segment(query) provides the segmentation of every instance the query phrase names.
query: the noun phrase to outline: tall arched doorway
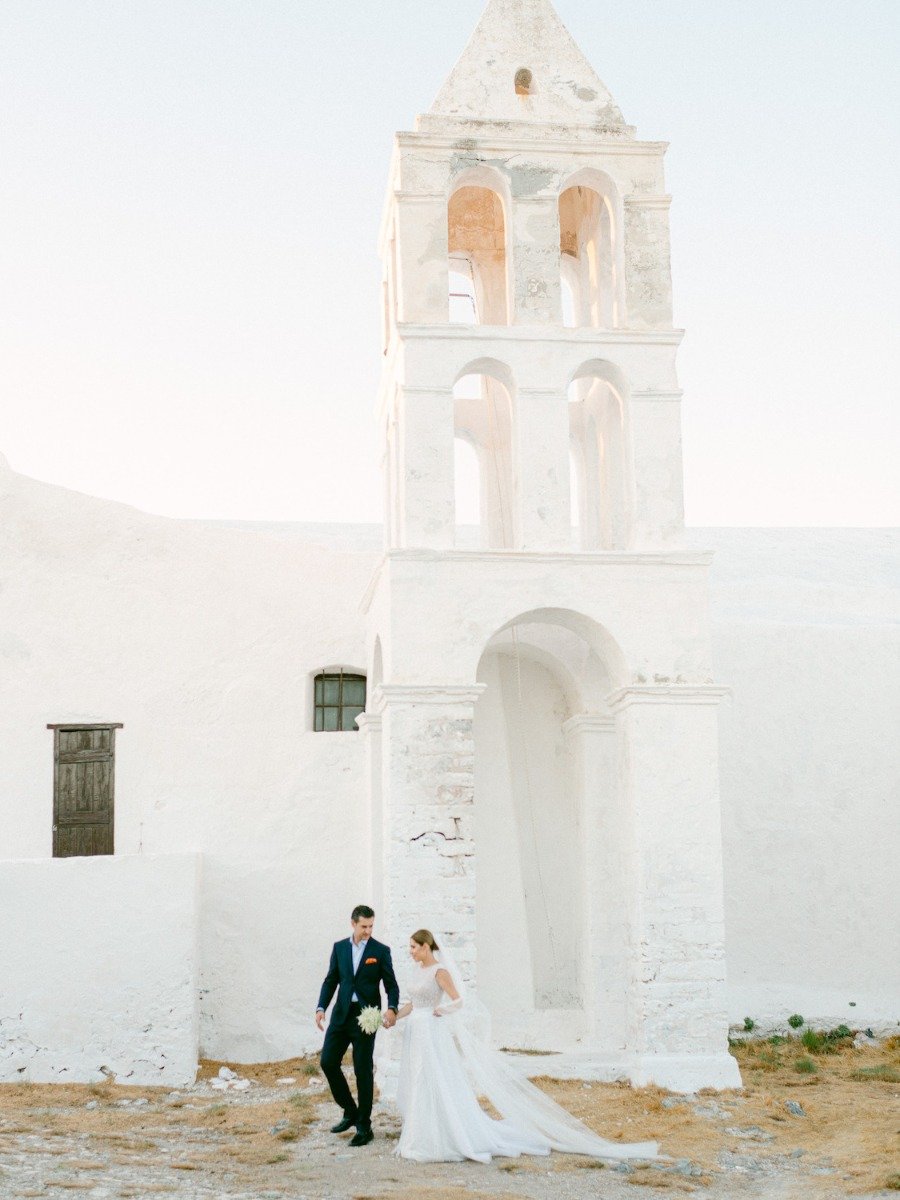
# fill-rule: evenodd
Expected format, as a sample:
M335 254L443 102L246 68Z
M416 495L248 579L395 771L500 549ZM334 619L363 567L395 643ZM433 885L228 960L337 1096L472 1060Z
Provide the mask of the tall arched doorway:
M589 1047L617 1054L624 1046L629 881L626 877L627 824L620 803L615 727L604 700L616 684L616 649L598 625L574 614L544 609L516 620L492 637L481 658L477 681L485 687L475 715L475 834L478 862L476 889L478 990L493 1017L495 1042L509 1047L563 1051Z

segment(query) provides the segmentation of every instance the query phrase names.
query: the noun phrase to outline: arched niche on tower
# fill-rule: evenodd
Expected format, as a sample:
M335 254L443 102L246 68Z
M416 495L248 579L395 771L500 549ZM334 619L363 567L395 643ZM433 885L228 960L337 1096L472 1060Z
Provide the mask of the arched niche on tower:
M448 200L449 298L449 319L451 323L502 326L510 324L510 287L511 256L509 251L510 199L508 184L501 174L488 167L476 167L464 171L453 179Z
M630 890L627 815L620 800L621 759L606 696L624 675L623 654L607 630L580 613L547 609L523 613L503 626L484 646L476 676L484 689L475 711L475 823L477 854L484 860L505 862L501 877L479 877L476 904L480 994L488 1001L500 1042L561 1049L554 1037L600 1037L600 1044L611 1049L625 1037L625 996L628 978L626 916ZM516 950L496 952L511 943Z
M559 197L560 257L563 321L567 327L614 329L625 325L623 294L624 268L622 237L624 218L621 196L615 183L606 173L592 169L584 169L569 177L562 184Z
M581 549L585 551L625 551L631 545L633 520L633 477L631 443L629 389L627 381L616 365L603 360L592 360L582 365L573 375L568 391L571 458L575 475L573 490L576 518L572 521L578 528Z
M477 504L456 491L457 516L467 511L470 519L477 512L476 546L487 549L512 548L516 545L518 523L514 483L513 456L514 384L511 371L506 365L492 359L480 359L468 364L458 373L453 387L454 405L454 437L461 446L455 458L457 470L464 469L473 451L477 465L477 481L467 469L466 482L477 487ZM457 545L462 546L471 541L457 519Z

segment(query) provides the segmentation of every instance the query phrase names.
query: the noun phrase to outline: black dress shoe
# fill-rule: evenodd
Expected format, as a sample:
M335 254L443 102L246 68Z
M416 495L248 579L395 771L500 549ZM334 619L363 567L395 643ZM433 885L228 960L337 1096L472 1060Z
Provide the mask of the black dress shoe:
M346 1132L350 1129L355 1127L357 1123L357 1117L354 1115L350 1116L345 1114L339 1123L331 1128L331 1132L335 1134L340 1134Z
M374 1140L374 1135L371 1128L360 1128L349 1143L351 1147L359 1147L364 1146L370 1143Z

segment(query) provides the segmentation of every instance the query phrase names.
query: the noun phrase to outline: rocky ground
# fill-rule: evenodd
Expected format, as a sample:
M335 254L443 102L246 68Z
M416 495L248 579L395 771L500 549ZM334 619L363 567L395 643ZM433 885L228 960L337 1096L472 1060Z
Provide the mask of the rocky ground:
M0 1197L4 1200L32 1197L138 1198L196 1200L482 1200L500 1196L511 1200L636 1200L666 1193L693 1193L711 1200L835 1200L839 1197L887 1197L900 1193L900 1045L896 1039L883 1045L830 1045L812 1054L798 1043L758 1041L735 1048L746 1085L744 1091L677 1098L655 1089L540 1080L552 1095L605 1136L622 1140L657 1139L671 1162L642 1166L597 1162L567 1156L478 1164L415 1166L394 1157L399 1122L389 1111L376 1113L377 1142L358 1151L327 1131L336 1116L313 1061L236 1068L236 1078L218 1078L222 1064L205 1064L198 1084L175 1092L101 1085L87 1087L16 1085L0 1088Z

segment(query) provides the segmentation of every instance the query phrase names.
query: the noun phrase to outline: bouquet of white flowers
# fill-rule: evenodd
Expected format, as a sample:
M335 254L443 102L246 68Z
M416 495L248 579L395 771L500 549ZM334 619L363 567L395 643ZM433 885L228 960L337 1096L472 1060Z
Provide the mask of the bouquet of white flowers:
M364 1008L361 1012L358 1018L358 1023L362 1031L368 1035L374 1035L383 1024L382 1014L379 1008L373 1006Z

